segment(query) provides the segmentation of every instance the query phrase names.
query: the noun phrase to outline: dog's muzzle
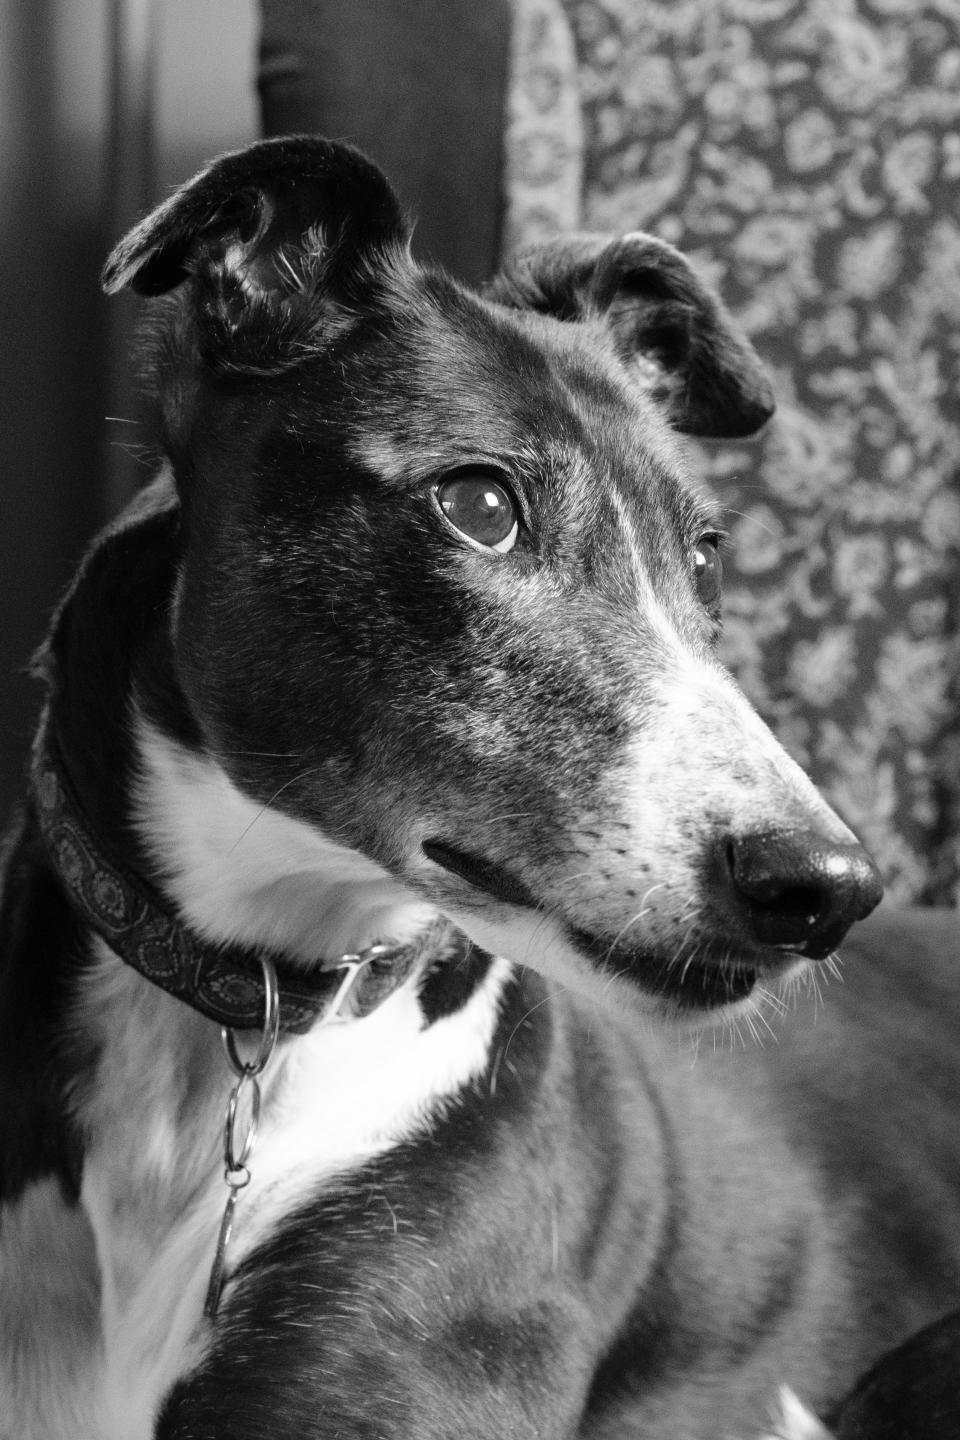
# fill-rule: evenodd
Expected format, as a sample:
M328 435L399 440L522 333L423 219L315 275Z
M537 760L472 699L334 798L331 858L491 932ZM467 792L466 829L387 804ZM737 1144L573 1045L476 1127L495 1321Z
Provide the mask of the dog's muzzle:
M882 898L883 885L876 867L859 844L833 842L819 830L783 828L740 833L719 838L711 845L702 875L701 917L707 928L687 948L623 932L617 935L586 929L567 916L557 916L576 951L604 971L632 978L642 989L675 1008L693 1013L728 1007L748 998L763 975L779 975L794 959L827 960L855 920L864 918ZM523 882L496 863L434 839L423 842L424 853L437 864L498 901L531 909L541 909Z

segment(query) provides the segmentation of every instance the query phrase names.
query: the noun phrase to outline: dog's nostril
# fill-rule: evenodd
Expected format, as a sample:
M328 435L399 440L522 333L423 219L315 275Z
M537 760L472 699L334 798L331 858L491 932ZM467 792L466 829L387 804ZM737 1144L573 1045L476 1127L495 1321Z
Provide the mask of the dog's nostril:
M817 922L823 905L823 895L819 887L812 883L798 883L783 872L776 862L782 858L782 853L771 854L766 836L757 850L751 842L757 837L747 837L748 842L727 840L725 850L728 869L737 890L756 907L779 911L811 926Z
M767 831L727 837L724 847L725 861L737 905L755 940L765 945L796 949L818 959L832 951L853 922L864 917L880 900L883 888L880 875L860 845L826 842L820 833L804 830Z

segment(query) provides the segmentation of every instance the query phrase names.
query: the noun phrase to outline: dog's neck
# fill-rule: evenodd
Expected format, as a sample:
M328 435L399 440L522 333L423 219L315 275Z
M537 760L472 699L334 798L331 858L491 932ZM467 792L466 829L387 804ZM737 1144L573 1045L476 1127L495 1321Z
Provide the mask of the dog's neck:
M194 953L198 943L216 951L215 979L191 995L187 986L170 985L172 992L226 1023L254 1023L218 1012L210 999L236 959L233 996L248 993L259 1018L261 983L257 952L266 949L287 972L288 993L280 1024L303 1030L336 990L337 979L319 972L379 941L402 947L424 932L435 912L420 904L372 862L243 794L206 752L179 682L169 636L169 599L179 556L179 510L170 475L165 472L94 549L57 615L41 664L51 695L36 758L34 779L48 778L65 801L64 830L93 861L88 890L98 892L130 877L138 911L154 897L160 904L157 929L183 933L182 974L198 973ZM37 785L36 807L49 854L53 854L42 791ZM155 933L145 935L144 955L156 950ZM96 917L82 903L79 913L97 929ZM104 592L114 595L108 617L102 612ZM67 870L75 870L76 846L70 843ZM366 988L375 1003L381 988L378 979ZM59 866L60 878L70 892L70 876ZM114 933L99 929L109 945Z
M83 1343L98 1353L97 1333L111 1364L102 1379L105 1434L126 1434L133 1401L146 1417L204 1336L201 1313L225 1198L221 1151L224 1105L231 1081L214 1024L147 983L98 943L74 1020L100 1052L94 1069L77 1092L77 1111L88 1138L83 1169L82 1203L92 1234L100 1302L95 1334ZM489 1066L510 968L495 961L461 1009L427 1025L414 976L394 992L372 1015L283 1040L265 1077L260 1134L248 1164L252 1178L237 1209L227 1257L228 1278L292 1210L311 1203L386 1152L421 1133Z
M306 966L364 950L378 941L408 946L437 919L437 911L415 899L375 863L323 836L311 827L245 795L213 759L190 751L142 718L136 720L137 776L134 809L137 831L154 866L159 885L186 922L210 942L264 947Z
M231 1081L215 1024L146 981L92 935L77 935L89 956L67 1018L84 1064L68 1081L82 1146L82 1213L64 1208L50 1179L26 1186L4 1211L4 1222L32 1237L23 1259L44 1297L23 1341L28 1352L49 1341L57 1278L49 1267L61 1231L83 1250L84 1283L92 1298L89 1316L62 1341L62 1363L98 1372L103 1349L112 1360L97 1382L97 1433L126 1433L133 1392L146 1417L200 1335L200 1316L224 1201L221 1152L224 1108ZM370 1016L283 1039L265 1079L261 1131L227 1257L230 1274L284 1214L426 1128L489 1067L500 1026L517 1024L503 1009L512 967L486 957L470 959L461 975L417 969ZM436 917L368 863L242 795L217 765L140 721L135 736L137 783L135 824L154 863L149 876L186 923L211 941L266 944L299 965L368 945L375 938L411 939Z
M33 770L34 810L49 860L82 921L130 966L204 1015L234 1029L257 1028L264 1022L268 983L272 990L278 966L282 968L278 1016L280 1028L303 1033L323 1014L327 1020L367 1014L412 973L463 955L470 943L439 915L414 926L410 939L365 945L329 958L323 950L324 930L314 924L312 954L300 957L281 922L270 936L268 923L259 928L254 920L271 916L266 899L249 917L241 910L237 935L217 923L225 896L218 892L199 923L174 894L166 896L162 876L181 873L160 860L158 878L149 822L139 827L146 838L121 859L91 826L53 735L48 713L35 746ZM188 767L200 795L213 788L219 818L229 824L244 799L217 766L156 731L150 754L161 752L171 762L147 789L146 820L167 819L167 838L186 829L175 854L195 859L200 883L224 892L237 911L236 879L223 859L223 836L203 818L199 825L182 824L177 780ZM276 867L303 863L292 847L269 843L267 854L258 863L242 896L259 901L259 883L274 892ZM282 876L282 887L296 883L298 872ZM345 867L334 865L334 885Z

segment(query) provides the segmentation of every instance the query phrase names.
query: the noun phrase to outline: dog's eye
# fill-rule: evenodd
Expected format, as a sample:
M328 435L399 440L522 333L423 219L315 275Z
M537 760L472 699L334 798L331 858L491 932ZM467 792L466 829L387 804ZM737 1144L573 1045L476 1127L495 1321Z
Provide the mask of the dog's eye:
M705 607L712 608L716 606L720 598L722 586L722 565L717 540L713 537L703 537L693 550L694 579L699 599Z
M518 535L518 518L517 505L509 491L501 482L483 471L464 471L453 476L437 486L436 497L443 514L452 526L475 544L503 553L512 549Z

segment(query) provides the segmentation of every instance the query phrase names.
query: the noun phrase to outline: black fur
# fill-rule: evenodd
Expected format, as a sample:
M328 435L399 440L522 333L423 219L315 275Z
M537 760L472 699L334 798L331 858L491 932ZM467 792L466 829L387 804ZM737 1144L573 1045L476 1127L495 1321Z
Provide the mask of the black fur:
M47 868L42 849L30 824L20 822L10 832L4 854L3 890L0 894L0 1097L0 1202L16 1200L31 1182L53 1175L71 1204L77 1200L82 1169L82 1140L63 1103L72 1074L90 1064L92 1056L73 1053L65 1021L68 1005L77 993L84 962L82 931L70 907Z
M567 882L606 842L611 864L641 854L624 893L631 912L658 876L658 842L614 814L611 776L634 738L657 723L668 627L692 665L711 666L720 625L717 601L698 595L693 553L718 530L718 510L687 477L672 430L742 436L761 425L773 405L757 357L679 254L649 237L580 237L521 259L482 296L410 260L404 218L382 175L348 147L301 138L266 143L217 162L135 229L107 264L106 283L152 296L142 358L170 471L95 546L56 619L41 663L55 742L103 848L161 885L132 818L134 704L164 734L219 763L244 794L353 848L439 908L486 916L492 901L549 919L574 954L606 979L613 967L649 998L669 991L677 1009L704 1010L747 993L770 949L744 938L732 889L703 903L710 922L680 979L682 905L637 941L608 919L586 929ZM764 1415L787 1352L802 1351L801 1376L830 1398L901 1321L877 1317L875 1291L815 1294L814 1279L836 1267L838 1248L799 1121L790 1128L756 1096L772 1094L772 1072L755 1056L735 1071L714 1056L706 1086L665 1058L653 1077L643 1032L519 968L504 995L485 1072L416 1138L318 1191L243 1263L195 1364L163 1401L156 1440L244 1437L558 1437L733 1433ZM52 1173L74 1198L84 1162L69 1103L97 1059L66 1044L83 978L82 936L46 866L31 818L8 867L3 907L2 1195ZM498 560L468 543L444 518L437 487L470 467L504 478L520 512L516 546ZM438 1024L474 996L492 962L481 948L468 949L421 981L424 1024ZM725 797L711 800L705 841L697 802L680 837L697 883L715 881ZM872 871L847 898L840 929L877 901ZM869 1231L853 1220L845 1233L874 1259ZM923 1306L937 1303L940 1281L925 1274ZM804 1349L811 1324L823 1343Z
M145 693L161 696L167 728L187 739L196 738L171 671L165 628L171 569L175 562L179 516L168 495L156 503L154 492L102 538L91 552L58 612L35 667L48 686L52 734L88 816L106 851L133 868L150 873L128 813L131 773L128 707L135 674ZM69 1118L65 1097L74 1077L88 1070L96 1058L78 1045L71 1013L81 991L88 956L86 934L47 861L31 802L8 841L0 900L0 1068L0 1197L14 1200L29 1182L54 1173L69 1194L76 1195L82 1170L82 1138Z

